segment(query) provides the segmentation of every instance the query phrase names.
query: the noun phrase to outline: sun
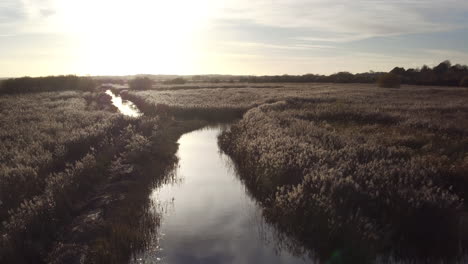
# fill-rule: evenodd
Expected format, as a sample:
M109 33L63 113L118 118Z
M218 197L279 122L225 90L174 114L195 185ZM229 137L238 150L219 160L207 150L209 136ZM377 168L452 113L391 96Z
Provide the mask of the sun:
M143 0L109 1L84 0L80 1L61 1L56 3L59 11L62 31L75 35L80 47L80 60L87 74L95 75L116 74L120 75L142 73L174 73L189 72L193 66L192 59L195 55L194 44L197 40L197 32L206 24L210 11L208 0L194 1L183 1L179 0L165 1Z

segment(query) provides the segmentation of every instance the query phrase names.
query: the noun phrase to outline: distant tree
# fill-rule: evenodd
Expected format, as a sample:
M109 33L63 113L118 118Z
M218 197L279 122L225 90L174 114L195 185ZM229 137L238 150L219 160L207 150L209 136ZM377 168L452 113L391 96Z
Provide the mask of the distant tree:
M187 82L188 81L184 79L179 77L180 78L177 78L165 81L164 84L168 84L177 85L186 84Z
M135 90L146 90L151 89L153 81L147 77L138 77L129 81L129 85L130 89Z
M378 78L377 83L379 87L388 88L399 88L401 83L401 80L399 76L393 73L387 73L382 75Z
M406 72L404 68L400 67L396 67L389 72L397 75L404 75Z
M343 83L350 83L354 81L354 75L348 72L340 72L333 74L329 77L334 81L332 82Z
M447 60L442 62L432 69L426 65L420 68L410 68L406 70L402 67L395 67L389 72L398 76L401 84L424 85L458 86L463 78L468 75L468 66L457 64L452 66L450 61ZM317 75L313 74L295 75L276 75L254 76L244 76L236 78L238 82L263 83L308 83L312 82L349 83L376 83L384 73L371 71L366 73L358 73L354 74L347 72L340 72L329 75ZM228 82L231 77L221 76L216 77L212 76L200 76L204 81L213 83L220 82Z
M451 62L448 60L441 62L438 66L434 67L433 70L436 74L441 74L445 73L449 70L451 66Z
M465 68L467 67L459 64L455 64L457 65L453 65L450 69L450 71L455 72L462 72L468 70Z
M428 65L423 65L420 70L420 72L426 72L431 71L430 67L426 66Z

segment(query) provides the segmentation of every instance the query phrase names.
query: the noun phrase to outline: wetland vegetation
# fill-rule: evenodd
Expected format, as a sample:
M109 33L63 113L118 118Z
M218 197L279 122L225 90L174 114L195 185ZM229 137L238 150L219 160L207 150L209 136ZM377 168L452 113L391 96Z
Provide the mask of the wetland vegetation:
M184 132L198 127L203 123L198 121L179 123L172 120L155 117L134 118L122 116L111 103L111 97L102 92L71 91L32 93L4 95L0 98L2 124L1 133L0 209L1 231L0 263L70 263L85 258L87 263L125 263L133 252L144 246L150 233L140 227L157 224L157 218L148 216L146 209L152 184L162 179L175 164L176 140Z
M0 195L0 263L71 263L81 259L88 263L127 263L132 256L144 256L153 245L164 214L153 209L158 205L151 194L165 186L178 165L178 139L183 134L210 124L231 123L218 135L219 148L232 159L232 166L251 200L265 225L272 229L270 242L286 254L311 261L336 263L462 261L465 254L467 238L466 200L468 196L468 90L459 87L419 86L402 85L400 89L380 88L375 84L290 83L281 84L261 84L204 83L176 85L172 82L155 86L147 80L131 82L131 86L97 85L98 81L70 76L3 81L0 99L1 140ZM116 95L133 102L144 115L123 116L112 102ZM36 83L35 88L20 88Z
M305 264L468 264L468 0L287 0L220 0L118 0L0 0L0 264Z
M241 120L220 136L220 146L235 160L241 175L249 187L264 204L266 217L277 223L280 228L316 252L322 261L328 261L333 252L339 250L350 263L370 262L380 254L390 254L395 258L433 259L457 256L459 242L466 234L460 232L459 224L466 207L468 127L464 120L468 120L468 113L465 104L468 98L468 91L410 88L389 91L369 88L360 90L349 90L339 94L318 96L314 98L293 98L262 105L247 112Z

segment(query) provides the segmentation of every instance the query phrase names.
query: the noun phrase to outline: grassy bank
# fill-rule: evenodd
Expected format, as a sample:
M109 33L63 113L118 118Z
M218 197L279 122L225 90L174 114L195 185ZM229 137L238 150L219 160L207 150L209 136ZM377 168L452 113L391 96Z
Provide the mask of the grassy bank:
M138 91L132 90L121 92L122 97L132 101L145 113L149 115L162 114L184 120L191 119L200 119L207 120L211 122L224 122L241 118L244 113L249 109L268 102L273 102L284 98L297 97L297 96L307 98L316 94L324 92L332 93L338 92L342 89L346 89L346 86L338 87L332 87L329 85L318 84L310 85L294 85L286 87L280 86L232 86L220 84L205 88L195 87L197 88L158 90L154 90Z
M129 136L130 140L126 140L127 143L123 151L114 158L109 168L109 180L95 196L97 198L92 200L92 204L104 203L106 206L99 206L99 217L87 232L95 235L93 239L82 244L82 248L87 248L86 259L91 263L128 263L130 256L146 248L154 238L154 233L159 225L160 218L149 210L151 206L150 194L153 189L166 181L177 162L176 153L178 146L176 142L182 134L200 127L205 124L199 121L182 123L169 120L162 120L156 117L142 117L126 131L122 138L115 138L116 143L125 139L125 134ZM67 242L72 241L76 246L76 238L66 236L59 242L55 253L51 259L56 259L57 255L61 256L62 260L68 258ZM97 211L90 212L95 215ZM73 225L68 228L74 229Z
M369 262L379 254L392 255L398 258L421 258L456 257L460 235L458 228L459 217L466 207L464 200L468 193L468 160L468 109L465 104L468 99L468 91L462 90L420 88L416 89L385 90L373 88L362 89L350 89L341 93L324 93L304 98L291 98L260 106L248 111L240 122L234 125L220 136L219 142L223 150L235 160L241 176L254 196L264 204L266 218L311 250L323 261L331 261L337 254L346 261Z
M155 101L151 99L154 97L146 98L147 94L144 92L137 93L132 91L133 92L125 92L121 93L122 98L132 101L141 111L147 115L153 116L157 115L167 117L173 117L180 120L203 120L209 122L225 122L227 121L241 118L243 114L248 108L244 106L228 105L212 105L202 104L200 100L207 99L205 98L200 98L200 93L190 99L186 97L185 100L189 100L193 103L189 104L181 101L184 97L178 97L175 95L179 103L164 101Z
M1 122L6 125L1 127L0 135L1 139L0 150L1 155L0 198L2 202L0 206L0 219L4 221L8 211L17 208L21 202L43 192L47 183L46 178L48 174L64 170L67 162L80 160L88 153L91 147L97 147L103 138L116 132L123 122L120 116L106 109L111 109L109 103L102 105L92 93L71 92L43 93L27 95L4 96L0 97L1 105ZM110 100L104 96L100 99L105 101Z
M0 219L2 223L0 231L2 235L0 257L4 263L14 262L18 263L41 262L60 227L71 219L77 209L75 202L86 198L93 185L102 181L102 171L98 166L99 161L104 158L100 152L105 148L106 139L120 133L127 122L114 112L108 97L89 93L68 91L64 92L4 96L0 97L2 107L1 112L2 123L7 125L1 127L1 161L2 165L0 173Z
M126 263L132 252L144 248L159 218L148 213L150 189L159 181L163 180L176 161L177 138L186 131L198 128L203 122L187 122L183 124L167 119L155 117L132 119L122 117L111 104L109 96L98 93L68 91L64 92L5 95L1 97L1 122L8 125L1 127L0 214L0 263L68 263L83 260L87 263Z

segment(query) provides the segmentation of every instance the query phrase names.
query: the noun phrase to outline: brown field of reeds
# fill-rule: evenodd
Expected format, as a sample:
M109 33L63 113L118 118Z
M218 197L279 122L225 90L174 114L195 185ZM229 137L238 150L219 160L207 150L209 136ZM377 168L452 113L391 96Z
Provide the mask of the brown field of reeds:
M319 259L324 260L338 250L348 262L368 262L377 257L438 259L453 260L462 255L466 244L465 222L468 192L468 90L464 88L405 86L397 89L378 87L374 84L322 84L249 85L221 84L193 87L186 85L144 90L118 89L121 96L134 102L145 115L136 119L120 116L110 102L110 98L97 89L7 94L0 96L0 119L3 125L0 130L0 240L0 262L36 263L57 263L81 258L100 263L125 263L133 253L145 247L159 221L158 216L148 214L149 194L152 188L166 178L168 171L176 165L177 140L181 134L208 123L227 122L233 124L219 136L219 146L234 160L237 171L248 190L263 206L265 219L298 244L287 247L309 251Z
M220 136L219 142L223 150L235 160L240 174L254 195L264 203L267 218L305 245L326 257L339 247L353 257L350 261L366 261L358 258L390 253L395 257L440 258L457 256L460 242L467 238L459 224L466 210L466 200L468 193L468 89L409 87L398 89L361 88L355 84L353 88L344 88L339 92L325 92L308 97L289 98L256 107L248 111L241 120Z
M218 88L130 91L126 94L150 113L170 113L180 118L211 119L217 113L216 120L238 120L219 139L220 147L234 159L240 175L252 193L265 207L265 216L287 234L293 237L308 250L322 253L324 258L340 247L350 255L351 261L369 261L369 256L390 256L394 258L427 258L432 259L461 256L460 245L465 243L466 234L462 232L468 192L468 90L460 88L412 86L405 85L396 89L380 88L373 84L288 84L283 87L267 88ZM329 242L320 243L324 238Z
M0 131L0 263L66 263L84 260L88 263L126 263L134 252L144 248L159 220L158 215L151 215L147 209L150 205L149 195L153 187L164 179L176 162L177 139L183 133L200 126L201 122L187 122L183 124L157 117L127 118L117 113L108 96L101 92L62 91L54 92L20 93L13 95L0 96L0 119L2 123Z

